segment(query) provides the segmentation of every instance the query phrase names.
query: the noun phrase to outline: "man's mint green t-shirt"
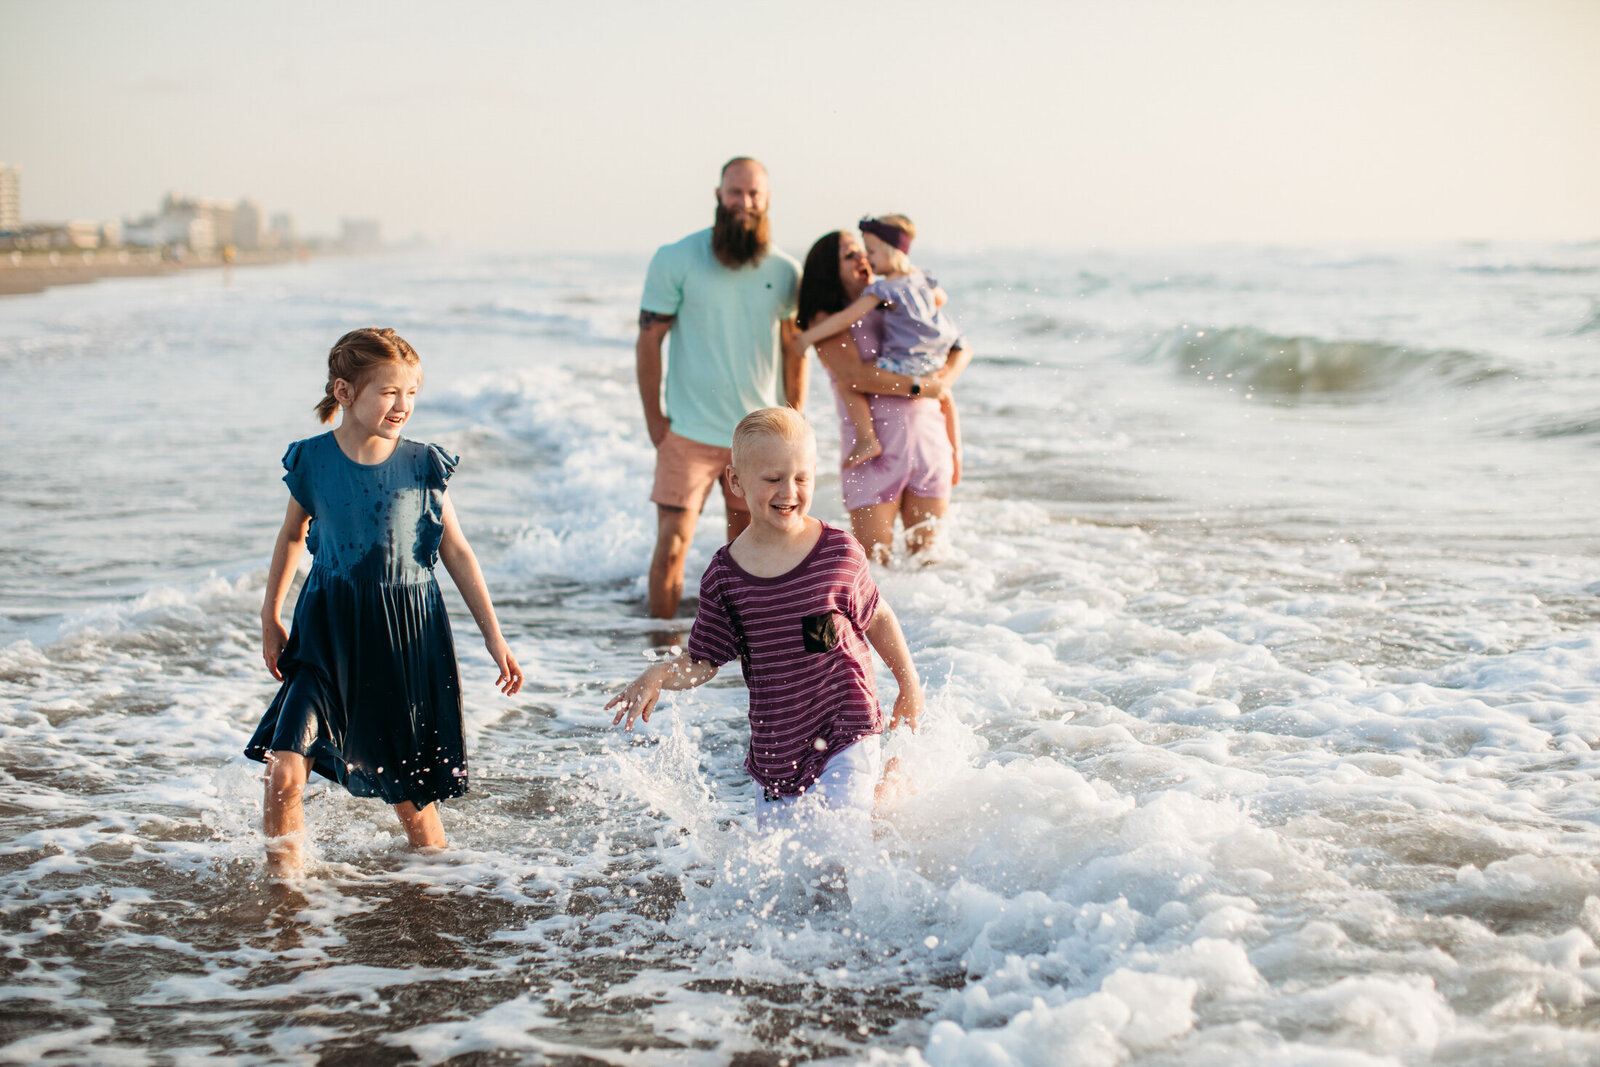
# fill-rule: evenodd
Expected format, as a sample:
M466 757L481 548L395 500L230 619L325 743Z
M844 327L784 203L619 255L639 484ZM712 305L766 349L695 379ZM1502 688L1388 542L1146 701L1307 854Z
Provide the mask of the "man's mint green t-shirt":
M800 266L793 258L771 245L759 261L734 270L721 265L711 250L710 228L660 248L649 263L640 309L676 317L670 330L664 378L664 409L674 433L699 443L730 448L735 425L751 410L784 405L780 322L795 315Z

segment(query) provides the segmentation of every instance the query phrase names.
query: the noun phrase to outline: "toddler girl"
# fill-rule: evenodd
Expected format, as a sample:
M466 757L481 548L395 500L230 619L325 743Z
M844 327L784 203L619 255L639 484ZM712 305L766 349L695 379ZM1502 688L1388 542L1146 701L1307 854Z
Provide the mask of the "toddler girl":
M445 485L458 461L440 448L401 437L421 381L419 357L392 329L366 328L346 333L329 352L326 394L315 410L324 423L343 413L335 430L290 445L283 460L290 497L271 561L262 613L264 661L282 684L244 753L268 765L264 815L269 874L282 877L299 873L303 832L302 793L311 769L342 784L352 795L380 797L394 808L413 847L442 847L447 844L435 801L467 792L460 693L451 630L432 566L441 558L477 623L500 674L495 684L508 696L519 691L524 676L502 635L478 563L462 532ZM286 632L279 616L303 548L315 557Z
M911 264L907 254L917 231L913 223L902 215L891 214L859 221L869 265L878 277L848 307L818 322L798 337L802 348L844 331L876 307L886 306L884 345L875 362L881 370L913 377L912 397L921 393L920 378L934 374L944 366L950 352L963 337L942 309L947 297L934 279ZM856 467L882 453L865 395L841 389L842 400L856 431L856 446L841 464L846 468ZM952 446L959 455L959 436L954 405L947 392L940 397Z

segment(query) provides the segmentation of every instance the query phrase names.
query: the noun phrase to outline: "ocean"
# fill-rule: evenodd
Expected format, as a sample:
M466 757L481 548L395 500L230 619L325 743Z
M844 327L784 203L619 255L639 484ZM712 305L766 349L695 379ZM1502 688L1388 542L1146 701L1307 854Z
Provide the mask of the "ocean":
M0 300L5 459L0 472L0 1061L129 1064L250 1063L1084 1065L1592 1064L1600 1051L1600 244L1238 248L928 256L977 355L959 385L967 469L933 560L878 571L926 684L923 730L888 741L909 779L848 871L849 907L817 913L774 889L775 844L755 833L739 672L665 700L653 723L629 736L611 728L605 700L686 629L642 617L654 522L631 350L645 257L399 256L108 281ZM449 850L412 854L387 808L317 783L307 799L311 862L305 881L273 884L262 873L259 770L240 751L276 687L260 662L258 606L286 496L279 461L288 442L313 435L329 344L358 325L393 325L421 352L426 378L408 434L462 454L451 492L530 684L510 700L448 580L465 692L472 793L444 809ZM837 419L819 370L808 401L823 451L815 514L840 524ZM719 542L721 503L711 502L690 555L688 592Z

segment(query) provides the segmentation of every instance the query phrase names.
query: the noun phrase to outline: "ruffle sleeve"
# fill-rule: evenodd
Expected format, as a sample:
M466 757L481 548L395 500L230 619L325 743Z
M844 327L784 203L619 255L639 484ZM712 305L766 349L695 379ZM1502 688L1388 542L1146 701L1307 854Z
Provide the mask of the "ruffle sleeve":
M316 512L311 473L312 464L307 457L309 441L301 440L289 445L282 459L284 470L283 480L289 491L292 498L310 515L315 516Z
M441 447L434 444L427 445L428 483L430 489L444 490L453 472L459 463L459 456L452 456Z
M443 516L444 495L449 479L459 462L459 456L453 456L437 445L428 444L422 457L423 477L426 488L423 512L418 524L416 556L418 563L431 569L436 563L444 529Z

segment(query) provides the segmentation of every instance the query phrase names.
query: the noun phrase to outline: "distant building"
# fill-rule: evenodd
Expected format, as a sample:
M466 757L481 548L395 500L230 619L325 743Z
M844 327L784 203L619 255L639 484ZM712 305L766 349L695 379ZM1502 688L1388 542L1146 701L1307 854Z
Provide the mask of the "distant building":
M93 250L100 246L102 237L101 224L95 221L81 220L75 220L64 223L59 229L59 246L76 250Z
M273 213L270 220L266 239L269 246L286 249L294 246L297 241L291 216L284 212Z
M183 240L169 243L185 244L190 250L198 252L213 251L217 246L217 236L215 227L211 218L205 215L199 215L189 220L186 227Z
M52 248L56 228L49 225L32 224L12 231L0 233L0 250L11 251L24 251L47 250Z
M232 242L240 251L253 251L261 248L263 230L261 209L252 200L242 199L237 202L233 217Z
M266 247L292 248L295 240L291 218L283 212L273 215L269 227L263 227L264 214L259 204L249 199L228 200L188 196L170 191L163 199L157 212L123 223L120 228L120 241L127 246L208 253L231 247L239 251L254 251ZM107 243L116 243L116 237L106 237Z
M169 192L163 201L159 214L149 220L149 240L139 242L157 246L183 246L195 251L207 251L214 247L216 233L208 210L209 202Z
M128 246L138 248L155 248L165 243L162 239L158 221L155 216L147 216L138 220L124 223L121 229L122 242Z
M341 222L341 232L340 245L343 250L350 252L367 252L379 250L382 244L379 221L372 219L359 219L343 218Z
M20 166L0 163L0 231L18 231L21 227L20 194Z
M248 235L253 225L255 236L252 247L259 247L260 210L252 202L185 197L170 191L162 202L160 213L130 225L125 232L125 240L130 244L157 246L184 246L195 252L211 251L221 246L239 243L241 204L245 206L246 217L243 221L243 229Z
M188 222L200 214L200 201L195 198L184 197L175 192L169 192L161 203L158 219L170 221L175 225L181 220L181 224L186 227Z
M0 236L0 250L33 251L89 251L100 247L102 241L101 224L93 221L71 221L63 223L30 223Z
M237 212L237 201L232 201L203 199L199 202L201 206L201 216L209 220L214 246L218 247L232 243L235 231L235 220Z

